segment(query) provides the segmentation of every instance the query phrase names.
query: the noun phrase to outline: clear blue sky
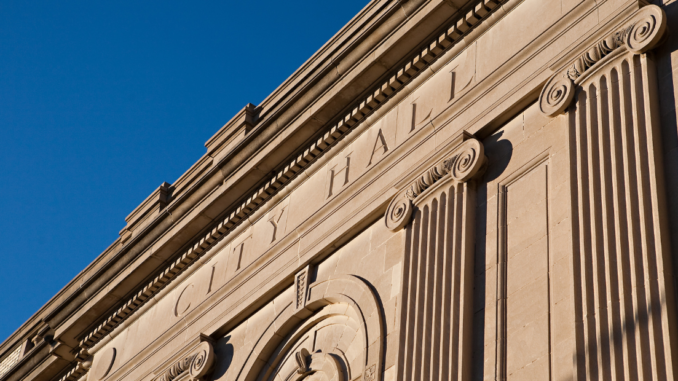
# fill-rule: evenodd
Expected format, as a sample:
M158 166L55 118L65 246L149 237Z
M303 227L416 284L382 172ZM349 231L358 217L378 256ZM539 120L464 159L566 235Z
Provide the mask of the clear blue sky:
M213 1L76 1L4 0L0 2L0 260L0 343L5 339L115 240L125 224L124 217L164 181L172 183L205 153L204 142L248 102L258 104L369 2L364 0L318 1L303 0Z

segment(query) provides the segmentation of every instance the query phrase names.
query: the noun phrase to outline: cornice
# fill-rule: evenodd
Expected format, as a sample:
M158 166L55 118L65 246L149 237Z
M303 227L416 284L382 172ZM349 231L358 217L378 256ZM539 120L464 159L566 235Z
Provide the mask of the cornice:
M55 320L62 321L73 314L73 305L80 305L97 292L91 287L102 289L109 283L111 266L122 268L118 263L123 260L129 263L144 250L137 248L144 242L153 242L153 237L149 240L149 234L166 231L182 216L175 212L177 208L191 210L192 205L203 199L215 189L213 178L217 180L217 185L224 180L222 168L214 165L212 156L205 155L173 184L174 190L171 200L162 212L145 226L134 231L133 235L125 240L117 240L44 306L0 346L2 353L11 350L19 337L24 338L33 334L25 328L29 325L43 324L40 320L51 321ZM387 15L386 8L392 13L400 9L393 1L383 0L372 2L317 53L270 96L260 107L272 109L273 99L282 99L284 93L289 100L289 94L302 94L306 89L299 86L298 79L319 68L320 56L340 47L343 55L355 48L356 41L364 37L366 33L377 28ZM410 1L407 13L412 13L425 1ZM224 157L223 161L233 162L232 158ZM399 24L391 24L389 28L403 26ZM356 31L368 27L358 36ZM334 63L340 55L334 55ZM260 126L263 120L257 120ZM274 115L270 111L267 115Z
M184 268L192 264L203 251L211 246L239 223L253 212L302 170L313 162L369 115L426 67L475 26L494 9L500 5L496 2L488 0L476 4L475 10L470 10L444 33L425 47L402 67L392 72L392 76L380 86L377 87L343 118L329 128L322 137L307 147L305 151L287 165L232 212L204 237L167 268L145 287L80 342L85 348L95 340L98 334L104 334L113 328L128 316L146 300L174 277ZM78 370L67 374L66 379L70 379L80 374ZM86 351L78 357L81 362L87 360ZM80 365L73 369L81 369Z
M123 320L140 307L149 296L154 295L186 268L192 264L207 250L211 248L244 221L253 217L256 211L274 197L305 169L309 167L332 148L345 136L353 131L361 122L394 96L402 86L412 82L415 77L429 67L436 58L451 48L460 36L468 36L468 31L460 34L455 25L425 48L397 70L393 71L387 80L359 102L342 118L326 128L324 134L308 146L281 170L253 192L237 207L233 209L204 235L192 245L151 281L142 288L130 299L96 328L102 331L113 329L120 323L115 321L114 315L122 312L118 316ZM212 163L213 157L203 157L199 162L199 166L192 167L175 185L181 181L185 189L197 187L208 181L206 176L215 176L221 170L219 166ZM486 16L480 16L493 2L479 3L480 8L467 13L460 21L460 27L477 27ZM181 190L166 208L166 212L142 230L148 232L177 205L192 193ZM126 243L130 245L136 244L145 233L140 231L138 236ZM96 329L80 342L83 346L88 347L87 338L94 338ZM263 119L245 122L252 126L256 123L260 123ZM234 132L226 128L225 135ZM273 111L263 116L275 115ZM191 177L197 181L183 180ZM223 130L216 134L223 136ZM219 160L227 161L225 156Z
M132 298L80 342L80 347L84 349L79 357L83 359L87 357L87 349L91 347L123 321L184 269L196 261L200 256L232 231L301 172L313 163L369 115L385 103L420 72L430 65L465 34L480 23L483 18L489 16L493 10L498 8L500 4L491 0L485 0L477 3L474 8L465 14L436 39L427 44L420 52L399 69L385 82L364 99L348 114L336 124L332 125L324 135L305 149L302 154L289 163L263 186L253 193L205 236ZM455 158L463 157L457 154Z

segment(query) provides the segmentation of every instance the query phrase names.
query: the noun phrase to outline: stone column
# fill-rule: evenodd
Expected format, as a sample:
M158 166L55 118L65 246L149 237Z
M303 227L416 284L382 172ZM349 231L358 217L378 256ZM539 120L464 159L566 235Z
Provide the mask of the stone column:
M473 292L475 201L476 184L473 179L485 163L484 149L481 142L469 136L464 136L465 140L444 159L422 173L419 178L404 189L392 201L386 213L386 225L393 230L407 228L404 266L398 370L398 380L470 380Z
M574 260L575 278L577 358L575 364L579 380L674 380L673 359L675 348L675 310L662 176L655 69L650 51L666 33L666 17L659 7L652 5L639 9L624 26L597 43L582 54L563 72L558 73L547 83L540 97L541 111L553 117L564 112L569 121L572 158L574 235L575 251Z

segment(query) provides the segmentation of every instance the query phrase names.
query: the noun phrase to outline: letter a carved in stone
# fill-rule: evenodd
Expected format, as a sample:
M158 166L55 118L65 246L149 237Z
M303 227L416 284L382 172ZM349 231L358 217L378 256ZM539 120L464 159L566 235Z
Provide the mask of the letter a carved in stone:
M375 151L383 149L382 155L387 153L389 149L381 129L379 129L374 143L372 153L371 151L370 159L368 163L368 168L372 163L372 161L374 157Z

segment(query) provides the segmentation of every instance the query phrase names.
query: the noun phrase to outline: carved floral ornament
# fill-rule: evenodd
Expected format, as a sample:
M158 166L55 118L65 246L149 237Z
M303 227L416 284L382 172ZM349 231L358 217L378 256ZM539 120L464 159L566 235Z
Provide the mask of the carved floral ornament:
M410 220L413 210L413 201L422 194L435 183L446 177L458 183L467 182L479 173L486 161L483 144L474 137L463 142L448 159L444 159L424 172L421 176L393 198L388 207L385 216L386 226L393 231L397 231L406 226Z
M627 51L637 54L642 54L657 46L667 32L666 17L663 10L655 5L649 5L637 11L629 23L623 28L595 44L590 49L575 60L564 72L560 72L551 77L542 90L539 99L539 106L542 113L553 118L565 111L573 99L576 85L582 82L591 71L589 69L604 60L606 56L615 55Z

